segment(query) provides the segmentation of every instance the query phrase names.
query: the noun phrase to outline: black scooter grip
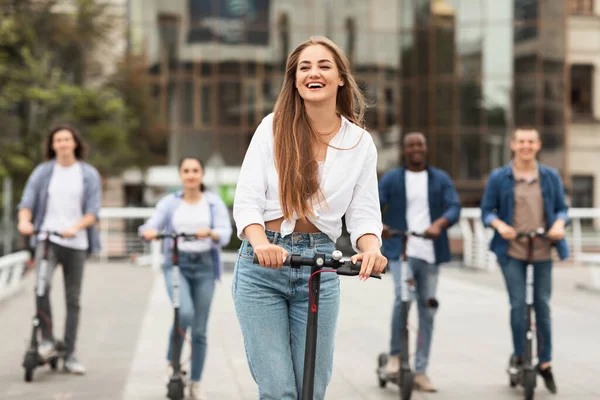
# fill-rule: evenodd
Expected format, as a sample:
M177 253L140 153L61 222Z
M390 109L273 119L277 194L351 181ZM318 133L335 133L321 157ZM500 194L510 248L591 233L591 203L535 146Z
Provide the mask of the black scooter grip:
M360 261L355 264L351 264L349 263L342 266L336 269L336 273L339 275L348 276L358 276L360 273L361 267L361 263ZM381 276L378 274L371 274L370 277L372 278L381 279Z
M260 264L259 261L258 256L255 254L254 253L253 262L255 264ZM288 254L288 256L284 262L283 265L289 265L290 263L290 257Z

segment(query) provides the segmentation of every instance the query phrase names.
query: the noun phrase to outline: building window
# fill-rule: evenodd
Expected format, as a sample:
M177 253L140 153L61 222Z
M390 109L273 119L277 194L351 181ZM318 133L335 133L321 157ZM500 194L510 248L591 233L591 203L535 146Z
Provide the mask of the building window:
M167 61L172 68L178 57L179 18L179 16L175 14L161 13L158 16L159 34L162 47Z
M574 175L572 178L571 205L572 208L594 208L594 176L590 175ZM582 219L581 221L582 225L589 226L593 223L592 219Z
M279 31L281 46L281 52L282 68L285 69L285 65L289 52L289 45L290 39L288 18L287 14L282 14L279 21Z
M574 120L575 119L583 117L591 117L593 114L593 97L592 93L593 83L593 77L594 67L591 65L572 65L570 74L571 86L571 107Z
M346 21L347 44L347 57L351 64L352 64L354 53L355 46L356 28L355 20L352 18L348 18Z
M593 14L594 4L594 0L569 0L570 12L571 14L580 15L589 15Z

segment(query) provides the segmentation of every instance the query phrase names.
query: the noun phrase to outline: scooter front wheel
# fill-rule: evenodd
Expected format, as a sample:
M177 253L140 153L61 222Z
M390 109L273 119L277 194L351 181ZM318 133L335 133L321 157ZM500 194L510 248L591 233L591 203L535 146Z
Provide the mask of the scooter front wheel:
M410 400L412 394L414 383L414 376L411 370L405 370L400 372L400 396L401 400Z
M383 377L385 373L384 368L385 368L387 364L388 358L387 354L383 353L381 353L378 358L378 367L377 371L379 387L381 388L385 388L387 384L387 380Z
M57 370L58 362L58 357L54 357L50 359L49 363L52 370Z
M519 380L518 376L513 375L509 375L509 386L513 388L517 386L519 382Z
M525 400L533 400L534 396L534 392L536 385L536 370L526 370L523 377Z
M167 387L168 390L167 397L172 400L182 400L184 397L184 382L183 382L180 377L179 379L171 379L168 384Z

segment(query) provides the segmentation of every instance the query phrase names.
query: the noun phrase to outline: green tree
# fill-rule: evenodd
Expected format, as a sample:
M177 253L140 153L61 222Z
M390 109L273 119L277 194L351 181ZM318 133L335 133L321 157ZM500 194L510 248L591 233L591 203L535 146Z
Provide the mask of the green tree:
M9 176L13 177L16 199L20 196L24 183L35 165L43 160L41 149L47 130L52 123L63 120L70 121L82 129L85 139L91 146L90 161L105 175L115 174L130 166L142 166L153 161L151 157L140 156L151 141L145 120L148 113L144 82L137 70L137 78L131 68L125 65L130 58L125 57L122 61L124 65L114 76L99 80L103 73L97 61L99 49L115 37L115 20L109 5L92 0L77 0L71 10L57 8L57 0L0 0L0 177Z

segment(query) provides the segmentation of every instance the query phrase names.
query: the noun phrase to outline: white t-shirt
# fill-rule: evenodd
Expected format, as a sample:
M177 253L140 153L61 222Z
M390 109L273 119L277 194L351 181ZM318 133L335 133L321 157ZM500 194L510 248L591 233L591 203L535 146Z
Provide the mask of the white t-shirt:
M172 217L172 225L175 232L179 233L194 234L201 228L209 228L211 223L210 206L205 196L202 196L201 200L193 205L182 201L175 211ZM206 238L192 241L182 240L178 241L178 248L180 251L197 253L210 251L212 238Z
M377 236L381 245L382 224L378 189L377 168L377 149L370 134L342 116L341 128L330 142L320 174L320 187L326 201L313 202L314 217L308 217L308 220L335 242L342 233L342 218L345 214L347 227L354 250L358 251L356 244L359 237L365 234L373 234ZM250 224L259 224L265 227L265 222L283 217L278 187L279 180L274 158L273 113L263 119L253 136L243 162L237 182L233 213L237 228L237 234L240 239L245 239L243 229ZM293 232L298 218L295 213L290 220L284 220L281 225L281 236L285 237Z
M416 172L405 170L405 184L407 201L406 218L409 231L423 233L431 224L431 219L429 210L428 191L428 174L427 170ZM432 240L411 236L407 239L407 247L406 252L407 256L421 259L426 261L431 264L435 263L435 254Z
M46 213L40 230L61 232L73 226L82 219L83 215L82 207L84 190L83 177L83 171L81 163L77 162L69 167L64 167L57 163L54 164L52 175L48 187L48 199ZM51 236L50 240L59 245L70 248L80 250L86 250L88 247L88 240L86 228L78 231L74 238L60 238L55 236ZM39 239L44 239L43 235L40 234Z

